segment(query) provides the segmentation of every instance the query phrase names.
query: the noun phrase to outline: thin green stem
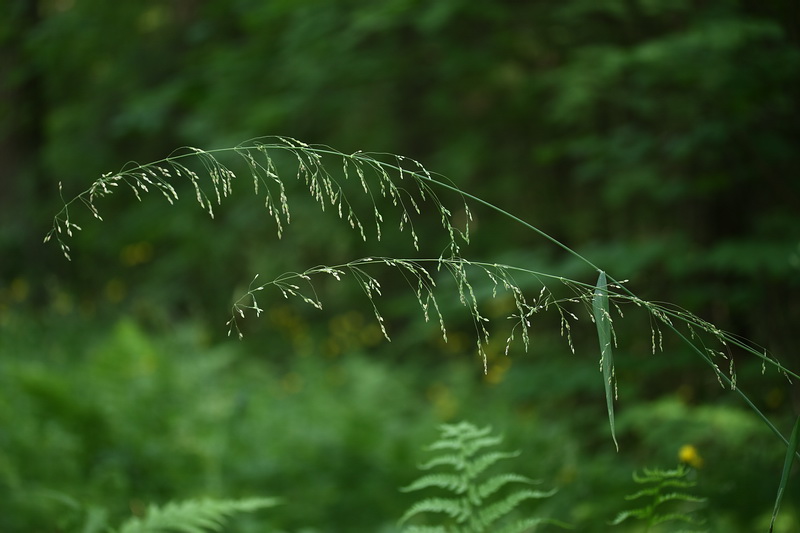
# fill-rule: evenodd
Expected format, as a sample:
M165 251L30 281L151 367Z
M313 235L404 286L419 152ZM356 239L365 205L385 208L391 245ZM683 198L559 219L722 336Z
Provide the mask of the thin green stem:
M716 370L718 378L722 381L742 398L744 402L748 405L776 436L780 438L788 448L790 442L772 423L764 414L739 387L733 387L732 381L721 372L718 371L716 366L711 359L672 324L666 323L667 327L670 329L680 338L709 365ZM800 451L795 454L800 460Z
M274 150L284 150L295 154L299 153L334 156L383 170L390 170L412 176L419 181L458 194L463 198L484 206L517 223L540 236L598 272L603 272L597 265L567 245L519 217L481 198L460 189L454 184L448 182L444 175L428 173L420 163L409 159L422 171L410 170L376 158L399 157L392 154L372 154L360 152L346 154L322 145L310 146L295 140L281 137L265 137L251 140L232 148L222 148L207 150L188 149L180 154L178 149L165 158L143 165L128 162L118 174L104 176L94 184L106 185L107 181L124 176L137 169L147 169L193 157L206 156L215 162L214 155L233 152L241 154L251 151ZM703 328L709 325L691 315L653 304L645 307L658 318L656 311L664 316L659 320L666 325L708 364L714 368L719 378L739 394L745 402L788 447L789 442L754 404L740 388L732 386L732 381L719 371L711 359L668 320L672 318ZM528 273L535 276L568 282L574 286L591 290L593 286L556 276L532 271L523 268L487 263L463 261L464 263L486 268L500 268ZM800 379L798 374L790 371L772 359L755 351L748 345L715 328L710 332L719 338L760 357L776 366L787 375ZM54 219L54 227L46 238L60 230L59 222L63 222L69 232L69 207L78 199L91 206L91 197L87 200L86 196L92 194L94 188L84 192L67 202ZM610 284L618 288L622 293L618 297L645 304L626 287L612 277L607 275ZM443 262L441 258L437 260L429 259L416 259L407 261L421 262L434 261ZM259 139L280 141L261 144ZM341 267L359 265L357 261Z

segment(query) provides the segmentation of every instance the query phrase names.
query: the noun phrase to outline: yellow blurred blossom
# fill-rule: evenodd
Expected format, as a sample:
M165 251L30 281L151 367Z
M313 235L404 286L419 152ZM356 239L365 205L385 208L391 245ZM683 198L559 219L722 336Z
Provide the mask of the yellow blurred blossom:
M688 444L681 447L678 454L680 462L688 465L694 468L701 468L703 465L703 460L695 446Z

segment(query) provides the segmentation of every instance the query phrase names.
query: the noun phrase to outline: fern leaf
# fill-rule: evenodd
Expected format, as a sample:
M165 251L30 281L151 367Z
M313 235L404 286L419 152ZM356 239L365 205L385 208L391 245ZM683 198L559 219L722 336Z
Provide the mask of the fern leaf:
M523 501L552 496L556 491L537 491L524 488L503 496L500 492L510 484L535 484L540 482L518 474L510 473L485 476L483 472L500 460L517 457L520 453L499 451L478 453L484 449L502 443L502 437L491 435L489 427L480 429L466 422L457 424L440 426L441 438L426 449L443 453L419 467L423 470L443 466L447 471L433 473L423 476L401 490L406 492L432 488L447 491L453 498L429 498L413 504L400 520L401 524L422 513L436 513L447 516L439 517L438 528L407 528L404 533L423 532L476 533L522 533L543 522L564 526L564 524L556 521L537 518L523 518L513 522L503 522Z
M684 489L689 488L696 486L696 482L692 481L677 479L669 479L662 482L660 486L663 488L668 487L675 487Z
M497 462L504 459L514 458L518 456L520 452L490 452L474 459L469 469L468 474L469 478L474 478L491 466Z
M444 527L440 526L411 526L405 529L404 528L404 533L447 533L447 531Z
M441 455L443 456L438 456L423 464L418 466L419 469L424 470L429 470L438 466L451 466L456 470L462 470L465 468L466 464L463 457L456 455Z
M656 496L660 492L658 487L649 488L640 490L635 493L625 496L625 500L633 500L648 496Z
M704 521L688 515L684 513L667 513L669 514L660 515L653 518L650 522L651 525L654 525L665 522L672 521L682 522L694 525L699 525L705 522Z
M439 428L441 436L438 440L426 447L430 451L437 451L447 449L457 450L461 456L471 456L476 451L481 448L495 445L502 442L502 437L491 435L491 426L479 428L467 422L461 422L457 424L443 424Z
M556 492L556 488L549 491L543 491L523 490L510 494L502 500L496 503L487 506L479 512L480 521L486 529L511 512L522 502L526 500L546 498L551 496Z
M662 483L669 479L678 480L684 477L687 472L685 465L680 465L678 468L670 470L666 470L654 468L652 469L645 468L641 474L637 472L633 472L633 478L636 483Z
M630 518L642 519L647 517L651 512L647 509L636 509L632 510L627 510L619 513L613 520L608 523L611 525L617 525Z
M439 427L442 433L442 440L454 437L460 440L468 438L479 438L490 434L492 429L490 425L483 428L479 428L468 422L463 421L457 424L444 424Z
M463 443L458 440L453 439L451 440L440 440L426 447L427 451L436 451L444 449L450 449L457 450L462 448Z
M417 502L403 515L399 521L402 524L412 517L422 513L438 513L445 514L455 519L461 519L465 514L465 510L462 501L458 499L440 498L430 498Z
M527 477L515 474L501 474L492 477L477 487L477 491L482 500L487 498L509 483L516 483L537 484L542 482L540 481L531 479Z
M688 494L675 492L661 495L656 499L656 505L669 501L681 501L695 503L702 503L708 500L702 497L693 496Z
M463 453L468 456L473 456L476 452L485 448L498 445L502 443L503 439L501 436L489 436L472 440L471 440L463 445Z
M276 505L278 500L270 498L253 498L255 499L226 500L202 499L168 503L161 507L154 505L149 506L146 513L143 517L134 517L129 519L118 529L116 533L160 533L164 532L193 533L201 533L221 531L228 517L238 513L251 512Z
M411 484L400 489L403 492L410 492L431 487L436 487L452 491L458 494L466 493L467 487L464 477L453 474L443 474L433 474L424 476L416 480Z
M675 521L694 525L703 524L702 520L689 515L692 510L679 508L674 505L670 506L669 502L702 503L707 499L682 492L662 492L666 488L675 488L686 489L696 486L695 482L684 478L689 472L683 464L673 470L645 469L643 474L633 473L633 479L635 483L652 485L625 497L629 501L647 497L647 504L639 508L627 510L618 514L609 524L616 525L630 518L646 522L648 527L662 522Z
M570 529L572 526L566 523L552 519L542 518L529 518L513 522L499 529L493 530L493 533L524 533L536 530L537 527L542 524L548 524L563 528Z

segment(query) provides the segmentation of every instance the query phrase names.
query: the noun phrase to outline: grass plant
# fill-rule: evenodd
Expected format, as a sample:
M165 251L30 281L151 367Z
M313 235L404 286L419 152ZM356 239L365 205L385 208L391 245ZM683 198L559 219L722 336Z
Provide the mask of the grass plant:
M335 265L325 265L283 274L268 282L260 282L256 273L247 291L233 305L227 332L244 335L240 322L249 313L259 316L265 311L257 298L266 288L273 288L286 298L297 298L318 309L324 304L314 285L321 276L339 280L352 279L365 295L383 335L390 340L390 331L377 303L383 291L375 269L390 268L408 282L425 320L437 322L443 341L448 341L448 328L442 309L442 298L456 298L471 319L475 333L475 349L487 373L487 348L493 331L476 287L478 276L490 282L492 298L502 293L513 300L513 311L506 316L513 325L505 341L507 353L520 342L526 351L531 345L529 330L537 314L550 310L559 314L561 334L574 352L571 331L581 316L594 323L600 346L600 364L611 436L617 446L614 405L618 398L612 349L618 344L613 321L624 318L623 307L643 310L649 318L651 351L662 350L665 333L673 334L704 362L722 387L729 388L763 421L788 450L775 504L776 512L784 493L793 458L799 456L797 438L787 439L738 384L733 350L760 360L763 373L769 368L792 380L800 376L759 345L728 332L678 306L641 299L629 289L627 281L618 280L575 251L519 217L462 190L442 176L429 172L421 163L398 155L357 152L346 154L325 146L311 145L286 137L258 138L235 147L212 150L181 149L161 160L145 164L129 163L119 171L104 174L85 191L64 203L44 241L54 240L68 259L71 252L67 239L82 228L75 222L74 207L84 205L95 218L102 220L99 201L121 187L130 189L139 201L146 192L158 192L171 204L179 200L178 181L188 182L198 204L213 218L217 207L239 187L239 175L250 175L253 193L262 200L279 238L292 219L289 179L303 184L322 211L331 211L353 229L362 240L381 240L390 224L407 237L411 249L419 254L423 237L418 225L424 214L436 216L446 243L436 257L366 257ZM487 207L516 224L520 224L584 264L588 273L598 276L596 284L514 265L467 259L473 204ZM456 294L439 292L446 275L452 279ZM455 210L464 212L460 226L453 222ZM445 193L456 198L455 207L442 199Z

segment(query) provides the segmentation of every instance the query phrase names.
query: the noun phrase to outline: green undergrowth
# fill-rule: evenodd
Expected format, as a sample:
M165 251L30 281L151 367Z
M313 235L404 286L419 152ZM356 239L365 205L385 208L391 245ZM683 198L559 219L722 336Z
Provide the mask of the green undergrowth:
M677 304L645 300L634 293L630 281L617 279L560 240L506 210L457 187L452 181L401 155L341 151L285 137L261 137L232 147L209 150L182 148L151 164L130 163L95 180L87 190L64 202L44 240L57 243L66 259L72 259L71 237L82 231L75 213L80 206L102 222L101 205L119 189L131 191L136 199L155 192L171 205L188 191L212 220L223 210L244 176L280 239L293 219L297 185L308 190L301 195L344 223L362 243L376 243L373 254L289 270L265 282L256 271L231 301L227 335L249 340L240 345L191 341L192 363L188 369L161 356L137 321L118 321L92 351L79 342L90 369L99 374L97 392L79 378L60 383L34 373L17 381L46 411L69 405L68 420L100 434L77 464L84 474L98 469L129 484L144 500L180 501L160 467L158 484L136 483L155 457L173 458L197 480L192 486L227 496L230 490L277 494L291 502L314 502L302 518L330 529L330 520L354 522L344 529L365 528L371 511L384 518L399 500L384 488L404 462L381 454L413 449L409 427L419 428L455 418L487 419L519 431L521 443L542 458L536 466L555 465L553 493L520 490L503 497L494 493L505 484L533 479L528 473L477 480L487 456L471 457L483 445L500 443L480 433L472 443L461 442L467 430L443 436L434 446L472 449L444 462L457 472L420 478L411 488L454 489L459 497L422 499L400 521L426 513L442 513L455 521L444 529L480 532L491 529L524 499L559 500L563 517L589 532L609 521L600 517L617 509L617 517L646 519L651 527L676 514L658 515L659 498L694 499L685 493L661 494L656 486L654 503L642 509L619 509L620 472L679 460L698 469L706 463L709 492L695 501L737 501L729 486L752 467L756 473L748 489L767 482L762 494L775 494L772 507L760 501L737 507L719 503L718 516L754 521L769 515L768 529L773 532L784 501L791 501L793 464L800 455L800 420L786 420L786 410L775 410L756 396L777 379L800 379L763 345L727 331ZM475 207L490 211L506 224L517 225L583 267L569 277L526 264L506 264L469 256ZM551 381L515 368L519 387L493 388L506 380L512 355L534 352L555 370L552 339L577 363ZM631 354L672 359L673 354L691 354L693 365L660 380ZM330 286L342 283L351 288L336 299L370 322L341 321L326 308ZM714 427L716 442L687 434L694 413L701 411L726 422ZM137 423L119 429L117 419L131 421L115 391L122 385L147 414ZM133 459L107 445L164 433L177 454L148 439L133 449ZM413 341L407 335L413 310L432 326L428 336ZM651 468L633 481L678 484L669 471ZM504 527L516 532L548 525L540 517L525 517ZM665 435L651 416L661 408L665 417L679 415L673 431ZM759 453L740 446L729 453L727 434L736 432ZM621 342L620 335L644 323L644 341ZM483 370L483 377L457 370L476 358ZM173 353L179 332L173 324L163 351ZM746 418L731 416L733 397L750 411ZM251 382L225 384L244 367ZM548 424L560 435L539 448ZM591 489L590 498L551 495ZM92 391L92 407L70 388ZM567 375L575 387L566 395L558 381ZM445 352L472 358L436 362ZM120 366L120 354L131 348L130 367ZM276 295L306 306L274 305ZM379 343L400 337L400 346L384 350ZM782 465L778 479L765 473L770 465ZM561 392L577 409L552 401ZM607 420L606 432L598 430L599 412ZM636 456L611 454L609 439L616 454L628 447ZM316 469L336 472L329 483ZM756 374L769 375L759 386L751 382ZM652 460L660 448L673 458ZM749 416L761 421L760 429L748 426ZM227 464L233 456L248 458L241 463ZM186 414L197 404L197 420ZM364 307L352 306L357 292ZM395 299L405 284L406 299ZM253 318L265 325L252 330ZM380 352L395 354L381 362Z
M775 486L764 472L776 471L782 457L770 444L771 436L750 413L735 405L702 406L676 396L643 399L616 414L621 453L609 445L604 407L586 400L584 389L597 381L584 362L570 356L551 357L545 370L533 360L509 358L513 368L480 376L469 358L431 356L428 365L382 357L381 349L349 349L339 355L322 350L332 341L329 330L309 323L307 352L275 353L267 338L255 336L242 342L225 342L190 322L153 329L129 318L85 320L59 316L44 318L8 313L2 315L0 374L0 486L8 497L0 501L0 530L9 532L42 530L79 531L92 519L116 525L154 505L208 498L280 497L282 505L236 518L237 531L333 532L340 531L399 531L397 521L420 496L399 491L430 456L424 447L435 439L435 426L466 419L492 426L506 437L503 448L522 452L509 465L511 471L559 491L534 505L534 517L557 517L583 531L606 531L606 523L628 507L623 497L632 492L630 473L646 466L674 464L682 447L691 443L702 458L700 495L708 498L709 528L721 523L726 531L751 531L769 518ZM776 531L792 531L798 520L790 505L783 506ZM791 484L785 502L798 498Z
M302 184L322 212L329 211L364 242L408 243L402 255L374 253L354 259L284 272L270 281L259 281L260 271L252 277L248 287L232 304L227 333L243 338L243 321L250 315L260 319L272 309L259 303L265 293L275 292L320 311L324 308L319 285L347 280L362 293L383 339L391 341L390 327L378 302L386 290L378 272L387 272L406 283L425 321L435 323L443 344L450 342L444 302L458 302L473 327L473 349L488 376L495 329L485 307L500 297L513 303L502 315L511 327L505 331L504 356L517 349L530 351L532 326L542 314L557 315L559 333L572 353L577 353L573 330L582 316L594 325L599 343L599 364L610 434L617 452L620 448L616 425L616 406L620 395L614 353L619 347L615 323L625 318L623 307L649 319L650 354L664 354L664 338L676 340L706 366L705 372L749 408L786 450L773 508L772 523L777 518L796 457L800 459L799 416L789 437L755 401L750 387L741 383L737 362L760 363L762 375L769 369L791 382L800 375L777 359L764 345L725 330L676 303L644 300L631 290L628 280L619 280L562 241L503 208L460 188L447 177L431 172L417 160L389 153L342 152L326 145L311 145L296 139L277 136L252 139L236 146L209 150L185 146L159 160L142 164L130 162L116 172L107 172L71 200L66 198L43 242L56 242L67 259L71 259L70 238L83 229L75 220L75 207L84 206L94 218L103 221L99 204L120 189L129 191L141 202L144 194L157 193L172 206L181 198L177 186L189 186L197 203L212 219L238 186L241 175L249 178L254 193L280 239L292 220L293 186ZM560 251L583 265L582 274L568 279L562 273L531 269L531 265L510 265L467 257L475 206L489 210L506 223L523 228L553 250ZM587 271L599 275L591 285L586 280ZM480 285L489 284L490 293L481 297ZM439 250L428 256L429 241ZM438 238L428 236L439 225ZM533 284L539 292L528 292Z

